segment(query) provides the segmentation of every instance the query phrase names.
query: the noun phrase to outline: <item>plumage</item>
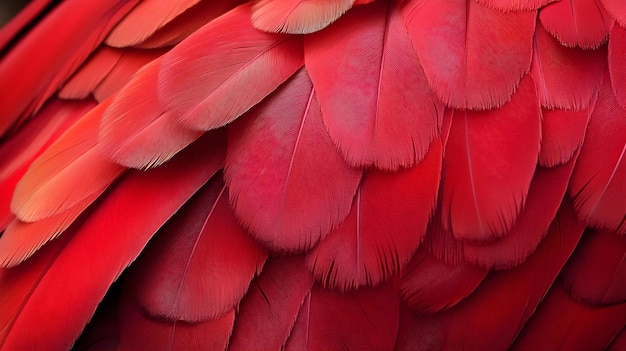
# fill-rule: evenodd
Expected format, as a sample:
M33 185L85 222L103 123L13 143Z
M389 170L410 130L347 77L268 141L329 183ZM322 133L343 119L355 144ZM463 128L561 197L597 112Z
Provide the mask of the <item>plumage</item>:
M63 86L59 92L59 97L67 99L84 99L94 92L99 85L108 75L118 62L122 55L121 50L104 46L94 52L90 57L78 70Z
M626 26L626 4L618 0L601 0L600 2L608 13L622 26Z
M623 85L626 84L626 70L621 63L626 59L626 28L616 24L611 31L608 48L608 65L612 87L618 102L622 108L626 108L626 90Z
M296 34L308 34L322 29L339 18L345 12L351 8L355 0L310 0L306 1L300 0L260 0L254 4L251 20L255 27L262 30L270 32L277 32Z
M546 167L552 167L569 162L582 145L589 120L592 111L595 106L595 98L590 107L579 111L558 109L552 110L542 109L542 130L541 147L539 155L539 165Z
M476 0L480 3L498 10L505 11L514 11L535 10L555 1L559 0L497 0Z

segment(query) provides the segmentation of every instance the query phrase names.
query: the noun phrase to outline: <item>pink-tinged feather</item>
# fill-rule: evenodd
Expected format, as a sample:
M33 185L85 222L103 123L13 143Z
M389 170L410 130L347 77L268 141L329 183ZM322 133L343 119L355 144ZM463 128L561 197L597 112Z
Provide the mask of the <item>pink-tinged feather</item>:
M606 305L626 302L626 237L617 235L611 232L593 231L587 231L583 237L579 245L562 272L561 277L564 286L571 296L585 304L598 305Z
M310 293L313 286L313 278L304 263L304 259L300 256L269 259L265 265L260 276L253 281L246 296L240 304L233 333L229 343L228 351L273 350L278 350L284 347L295 323L300 310ZM257 337L263 335L262 339Z
M552 167L569 162L582 145L593 106L579 111L567 110L542 110L542 132L541 147L539 155L539 165L546 167Z
M559 0L476 0L481 4L489 7L494 9L506 12L513 11L523 11L536 10L548 4Z
M449 138L444 155L444 166L442 216L444 227L452 230L456 238L483 241L503 236L511 227L524 205L539 153L541 133L541 112L532 79L528 75L522 81L518 90L509 103L496 110L475 112L458 110L454 114Z
M400 12L396 5L381 1L372 4L358 7L352 10L327 29L305 38L305 63L319 100L326 127L333 141L351 165L359 167L375 167L388 170L396 170L401 167L410 167L423 159L432 141L438 135L440 127L438 112L444 108L432 94L402 21ZM369 64L355 64L355 56Z
M274 250L285 250L289 251L309 249L344 220L348 213L363 171L349 167L335 148L323 125L321 113L313 88L305 70L301 70L271 96L236 123L229 127L225 178L229 186L231 202L239 219L253 236Z
M572 299L559 284L555 284L516 340L511 350L535 350L539 349L552 350L605 350L620 331L626 324L626 304L622 304L600 308L583 305Z
M122 55L121 50L111 48L107 46L103 46L96 50L92 55L77 71L74 75L59 91L58 96L65 99L82 99L87 97L94 92L96 88L106 77L116 65Z
M600 0L600 2L603 6L607 13L617 21L621 26L626 27L626 3L620 0Z
M475 1L455 0L434 0L430 1L412 0L403 4L403 16L411 39L418 55L428 82L435 93L446 105L455 108L488 109L500 106L509 101L521 79L530 69L532 57L532 45L535 26L536 11L512 12L504 13L479 4Z
M140 169L148 168L160 165L170 159L181 150L202 135L203 131L195 131L184 128L167 112L158 99L157 91L158 74L161 60L157 60L148 64L139 71L130 82L113 97L111 104L104 114L101 123L99 148L116 163L129 167Z
M123 0L86 2L78 0L63 2L37 25L19 44L4 57L0 66L0 101L0 135L4 134L8 129L24 120L41 107L49 97L56 92L58 88L82 63L104 38L109 29L135 5L138 0L122 1ZM28 70L24 69L24 62L28 62Z
M352 7L355 0L258 0L253 7L252 22L255 27L263 31L279 33L304 34L308 34L321 30L336 20Z
M593 94L597 92L601 84L606 64L606 53L605 49L593 50L584 50L580 48L569 48L562 45L541 26L538 26L535 33L533 59L531 74L536 84L539 98L543 107L550 108L574 109L578 110L588 108Z
M394 344L398 327L399 299L390 285L383 285L375 288L363 288L349 294L341 294L315 285L303 304L285 349L287 351L312 350L391 350Z
M15 285L8 274L7 279L0 278L0 290L11 292L0 295L0 306L6 306L12 313L2 315L0 350L42 349L51 350L68 350L93 314L112 282L119 277L123 269L136 259L154 233L223 165L223 145L207 138L200 140L167 165L148 172L131 171L102 201L84 223L45 247L43 251L54 250L41 261L31 260L15 268L28 281L22 285ZM196 162L200 156L205 156L205 162ZM64 323L50 323L50 318ZM33 325L43 326L34 330ZM162 187L164 191L153 191ZM34 261L38 264L29 264Z
M594 49L606 42L610 30L614 22L604 9L599 0L561 0L548 5L540 10L539 15L540 21L544 28L560 42L564 45L570 47L579 47L585 49Z
M620 107L611 87L609 77L606 73L603 86L599 94L595 108L591 115L585 138L569 187L569 193L573 198L576 212L581 221L595 228L611 230L626 234L626 109Z
M118 177L124 172L125 168L109 161L103 153L96 147L99 121L108 103L99 105L82 117L34 161L16 187L11 204L11 209L21 221L32 222L46 218L65 211L90 196L100 194ZM87 170L89 177L84 176Z
M612 88L619 104L622 108L626 109L626 28L620 26L616 24L610 32L608 48L608 64Z
M346 220L307 254L307 264L317 281L327 287L338 288L344 291L357 288L366 285L375 286L395 275L408 263L424 236L426 228L435 207L441 171L442 151L440 142L436 139L424 161L411 168L394 173L387 173L373 170L364 174L360 187L353 200L351 210Z
M159 76L159 98L168 111L191 129L208 130L220 127L232 121L258 103L298 70L303 65L302 43L300 37L279 35L262 32L253 27L250 22L251 4L240 6L206 25L187 38L164 56Z
M237 222L234 214L228 203L228 194L220 172L184 206L155 236L154 242L148 246L136 268L138 272L134 283L138 301L143 309L151 316L173 320L180 320L193 323L213 319L235 308L246 292L251 280L260 271L267 256L266 250L258 246Z
M429 254L426 249L420 248L406 268L397 285L403 299L411 308L423 313L435 313L453 307L473 292L484 279L489 271L470 264L462 263L454 265L441 261Z
M111 31L106 39L107 44L114 47L126 47L136 45L152 35L155 32L189 8L202 0L173 0L169 1L157 0L143 0L128 13Z

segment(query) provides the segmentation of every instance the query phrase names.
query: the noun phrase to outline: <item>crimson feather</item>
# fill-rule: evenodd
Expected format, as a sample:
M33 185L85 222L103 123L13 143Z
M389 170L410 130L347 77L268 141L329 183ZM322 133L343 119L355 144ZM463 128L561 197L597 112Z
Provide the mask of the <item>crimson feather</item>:
M616 24L611 31L610 34L608 49L608 64L611 82L612 87L618 102L622 108L626 109L626 66L623 64L626 60L626 29Z

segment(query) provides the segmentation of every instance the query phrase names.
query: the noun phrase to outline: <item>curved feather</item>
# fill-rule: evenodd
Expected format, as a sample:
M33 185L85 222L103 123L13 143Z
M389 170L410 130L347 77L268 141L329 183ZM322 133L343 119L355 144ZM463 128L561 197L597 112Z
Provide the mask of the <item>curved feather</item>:
M353 201L351 210L344 222L340 225L307 254L307 265L318 282L328 287L338 288L344 291L366 285L376 286L397 273L408 263L424 236L428 222L435 207L440 176L442 152L440 142L434 141L425 160L410 169L391 174L374 171L366 172Z
M613 28L610 33L608 49L608 64L612 88L619 104L622 108L626 109L626 66L624 63L626 60L626 29L616 24Z
M18 39L20 34L27 28L37 22L38 16L43 16L46 12L51 10L55 4L52 0L36 0L25 3L25 5L8 23L4 23L0 32L0 52L7 52Z
M136 268L138 278L134 283L137 296L143 310L151 316L194 323L216 318L236 307L247 290L251 280L260 271L267 256L267 252L256 244L239 225L228 203L228 193L219 173L207 186L202 189L157 233L153 243L147 248L141 261Z
M91 56L75 74L64 85L58 93L59 98L72 99L80 99L85 98L91 94L96 88L106 77L116 65L122 55L122 51L105 46L102 46L91 55Z
M424 158L433 139L438 135L440 127L438 112L442 108L430 91L419 62L403 25L399 10L396 5L380 2L355 8L325 30L305 38L305 63L315 88L327 131L350 165L395 170L401 167L410 167ZM354 57L369 63L365 65L355 65Z
M480 5L474 1L456 0L434 0L430 1L412 0L404 3L403 14L405 23L429 84L437 96L448 106L456 108L487 109L502 105L510 99L521 79L529 70L532 58L532 44L535 27L536 11L514 12L505 13Z
M596 228L613 230L626 234L626 109L620 107L610 85L610 80L607 74L589 123L583 145L569 187L569 193L573 197L576 211L579 218L585 223Z
M539 98L543 107L550 108L574 109L578 110L588 108L593 94L599 90L606 65L606 53L603 49L597 50L585 50L578 48L569 48L562 45L541 26L538 26L535 33L533 59L531 74L536 84Z
M445 150L443 187L442 220L445 227L451 229L457 239L486 240L502 236L510 229L525 201L538 157L541 133L539 105L532 79L526 76L522 81L511 101L498 110L480 112L456 111L453 118L449 140Z
M182 42L163 57L162 66L159 76L159 97L166 109L187 126L194 129L207 130L220 127L235 119L259 102L297 71L303 63L300 37L271 34L256 30L250 23L251 5L240 6L208 24Z
M506 12L511 11L521 11L536 10L550 3L559 0L477 0L480 4L491 7L491 8Z
M621 26L626 27L626 3L619 0L600 0L600 2L604 8Z
M561 0L548 5L542 9L539 14L539 18L544 28L564 45L568 47L580 47L584 49L593 49L597 48L604 43L613 24L613 21L604 9L599 0Z
M298 34L306 34L315 32L324 28L336 20L343 14L351 8L355 0L261 0L256 2L253 8L252 19L253 25L257 28L268 32Z
M582 145L593 106L579 111L565 110L542 110L542 132L541 147L539 155L539 165L546 167L551 167L563 164L569 162Z
M361 176L362 171L349 167L335 148L323 125L320 109L307 72L302 70L267 99L235 124L229 127L225 178L229 187L231 202L239 219L255 238L275 250L300 250L310 248L345 219L348 213Z

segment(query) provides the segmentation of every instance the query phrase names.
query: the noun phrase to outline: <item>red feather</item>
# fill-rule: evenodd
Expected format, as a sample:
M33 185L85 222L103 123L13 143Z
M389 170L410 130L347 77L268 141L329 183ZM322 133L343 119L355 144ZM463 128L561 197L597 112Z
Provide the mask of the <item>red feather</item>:
M446 105L456 108L487 109L502 105L510 99L523 75L529 71L532 58L532 44L536 15L535 11L503 13L489 8L472 1L458 0L434 0L430 1L412 0L403 5L403 13L410 37L416 49L427 79L434 92Z
M254 3L252 17L252 21L255 27L261 30L272 32L277 32L297 34L305 34L314 32L324 28L336 20L345 12L351 8L355 0L260 0Z
M374 171L365 174L352 204L352 208L345 221L307 255L307 265L317 280L325 286L344 290L353 289L365 285L377 285L399 272L409 261L423 238L428 223L435 206L440 176L442 152L440 143L435 140L425 160L410 169L391 174Z
M502 236L510 229L525 202L539 152L540 129L540 111L533 83L531 77L526 77L510 102L499 109L485 112L456 111L454 115L449 139L445 149L444 166L442 216L444 226L452 230L457 239L486 240Z
M618 102L622 108L626 109L626 65L623 63L626 62L626 29L616 24L610 33L608 49L608 64L611 82L612 87Z
M80 67L70 80L68 80L59 92L59 97L67 99L82 99L87 97L94 92L96 88L106 77L116 65L122 55L122 51L103 46L92 54L90 58Z
M229 146L226 159L225 178L229 186L231 202L239 219L256 238L275 250L300 250L310 248L345 219L348 213L361 176L361 171L349 167L335 148L324 128L319 106L306 71L302 70L244 118L229 128Z
M591 113L595 104L595 98L594 103L587 109L578 111L566 110L542 110L542 132L541 149L539 155L539 164L546 167L551 167L569 162L582 145Z
M626 27L626 3L620 0L600 0L600 2L604 8L621 26Z
M380 1L373 4L355 8L326 30L307 37L305 41L305 62L319 100L325 124L331 137L350 165L369 166L391 170L411 166L423 159L432 141L439 134L438 112L443 109L431 93L396 6ZM367 61L368 65L355 65L354 57Z
M540 8L550 3L558 0L477 0L479 3L504 12L511 11L522 11L535 10Z

